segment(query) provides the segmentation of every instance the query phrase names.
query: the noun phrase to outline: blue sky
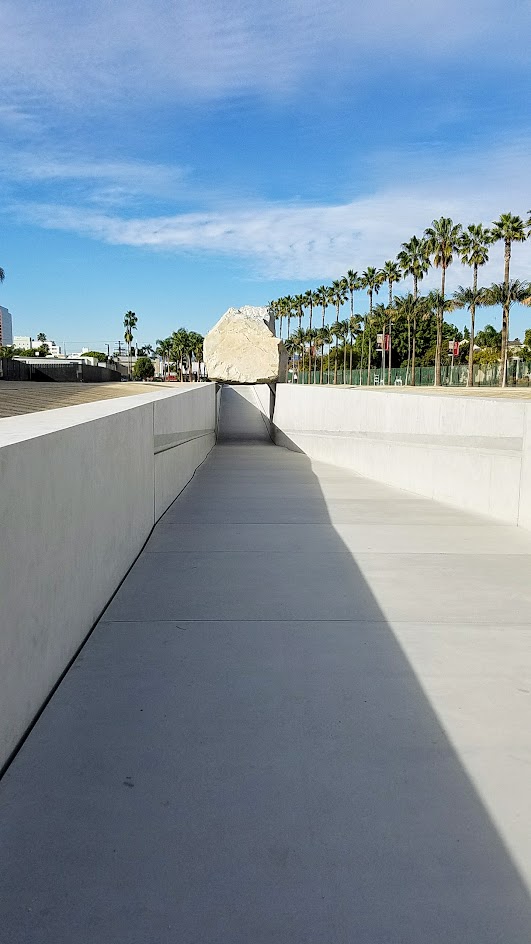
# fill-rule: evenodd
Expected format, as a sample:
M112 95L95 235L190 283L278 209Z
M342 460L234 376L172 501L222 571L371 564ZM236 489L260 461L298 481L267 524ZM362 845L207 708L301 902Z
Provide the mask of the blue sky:
M0 197L2 204L0 263L7 272L0 299L13 312L15 333L45 332L59 342L96 344L121 337L123 312L133 308L139 317L139 340L152 342L182 325L205 333L229 305L262 304L283 294L298 292L395 256L402 242L443 214L463 223L490 221L506 210L524 215L531 206L529 171L531 152L531 81L527 39L531 25L530 0L407 0L360 2L347 0L0 0ZM531 241L513 249L513 276L531 279ZM496 245L482 277L485 283L502 279L502 249ZM511 336L531 325L531 314L525 309L512 312ZM449 277L450 288L466 283L470 273L454 264ZM480 321L499 322L499 315L489 309Z

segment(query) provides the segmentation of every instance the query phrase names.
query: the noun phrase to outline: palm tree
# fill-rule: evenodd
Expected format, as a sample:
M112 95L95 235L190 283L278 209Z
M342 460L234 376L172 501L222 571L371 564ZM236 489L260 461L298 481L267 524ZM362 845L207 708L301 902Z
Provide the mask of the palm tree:
M470 312L470 341L467 385L472 387L474 383L473 372L475 315L476 304L482 304L478 294L478 267L486 264L489 256L489 246L492 241L491 232L481 224L470 224L467 229L462 233L459 250L462 263L473 268L473 284L469 294L460 286L458 290L454 295L454 302L457 307L468 307Z
M475 280L475 287L468 287L458 286L458 288L453 294L453 308L458 309L467 308L470 313L470 330L467 386L473 386L473 380L474 347L475 329L475 318L476 308L485 303L485 290L482 288L477 289L477 277Z
M298 363L297 376L298 382L300 382L301 372L301 363L303 366L306 338L306 331L301 327L299 327L292 336L294 351L297 351L299 355ZM294 359L293 361L293 367L295 367Z
M398 296L395 300L394 310L397 318L406 320L407 324L408 340L408 354L406 374L406 385L409 381L412 361L411 356L412 349L411 338L412 333L411 329L413 324L413 337L415 336L417 324L417 317L423 313L424 299L410 292L403 296Z
M454 224L450 218L443 217L433 221L431 226L425 230L428 255L433 256L433 263L435 267L441 269L441 285L440 294L441 306L438 313L437 322L437 340L435 364L435 385L440 385L441 379L442 338L443 332L446 270L453 261L453 253L460 248L461 224Z
M337 384L337 372L338 352L339 340L342 335L342 324L340 321L336 321L331 325L330 330L331 335L335 340L335 347L334 370L334 384Z
M371 352L371 329L373 305L373 295L378 293L382 280L381 273L374 267L368 267L363 273L361 277L361 287L366 289L369 299L369 312L365 319L363 338L364 340L367 327L369 328L368 341L368 363L367 386L370 382Z
M4 283L3 282L5 278L5 273L3 268L1 266L0 268L0 283Z
M352 315L348 321L350 338L350 354L349 377L349 382L352 386L352 373L353 355L354 337L360 334L362 318L358 315Z
M501 355L501 369L500 374L502 387L507 385L507 346L509 327L509 313L513 303L531 305L531 283L526 281L509 280L508 285L506 282L494 284L484 290L483 303L487 305L501 305L503 309L502 342ZM504 327L505 329L505 349L504 346Z
M315 294L312 290L307 290L304 296L304 306L309 308L309 322L308 331L311 333L313 329L313 306L316 301ZM308 382L311 383L312 361L312 348L310 342L309 353L308 378Z
M334 384L337 384L337 353L338 337L334 329L340 322L340 307L345 303L347 296L347 286L344 279L333 280L331 291L331 300L336 308L336 321L334 326L332 326L332 332L336 338L336 355L334 375Z
M320 345L321 351L320 376L320 385L323 385L324 363L324 351L325 345L330 345L331 341L331 335L329 327L326 325L318 329L317 334L317 340ZM328 366L327 374L329 371L329 364Z
M129 380L131 377L131 349L133 338L133 332L137 325L138 319L135 313L129 310L125 314L123 323L125 328L124 335L124 340L128 346L129 374Z
M305 296L302 294L297 294L293 299L293 307L297 315L298 319L298 330L300 331L302 328L303 310L305 303Z
M402 280L402 270L397 262L388 260L384 264L381 270L382 281L388 283L389 291L388 303L389 313L389 346L388 369L388 382L390 385L391 375L391 359L392 349L391 326L392 325L391 316L393 301L393 284ZM385 323L383 327L384 333L383 362L385 364Z
M346 368L347 346L347 340L349 335L350 327L350 319L346 319L339 322L341 331L340 332L340 336L343 341L343 368L342 383L345 384Z
M505 289L502 322L502 346L501 355L502 369L500 375L501 386L506 386L507 364L507 346L509 338L509 313L511 304L510 299L510 264L512 243L525 241L526 237L525 223L519 216L506 213L500 215L499 219L493 222L491 231L492 241L504 241L504 283Z
M356 270L348 270L344 281L350 296L350 324L354 324L354 292L361 287L361 279ZM350 383L352 383L352 342L351 340L350 363Z
M316 329L313 327L305 330L305 341L308 346L308 383L311 383L312 357L312 350L314 347L316 341L317 333ZM315 357L314 359L313 365L314 373L314 384L315 382Z
M176 370L180 371L179 372L180 383L183 379L183 362L187 354L189 344L188 337L188 333L184 327L172 333L171 340L171 357L174 362Z
M169 361L172 345L171 338L167 338L165 339L157 339L156 344L156 354L160 357L162 361L163 379L166 380L167 366L169 369Z
M321 327L324 331L325 325L326 310L330 301L330 288L326 286L322 285L315 291L315 297L316 303L322 307L322 323ZM320 369L320 383L322 386L323 374L323 363L324 343L323 341L322 349L322 353Z
M430 263L425 240L414 236L407 242L402 243L402 247L397 257L398 262L404 275L413 277L413 297L416 302L418 295L418 283L423 279L429 268ZM411 363L411 385L415 385L416 337L416 311L413 317L413 333L411 347L411 331L409 325L408 358L408 369Z
M198 366L197 377L199 383L200 377L200 368L203 357L203 336L196 332L189 332L188 336L189 344L189 371L190 381L192 378L192 358L195 358Z

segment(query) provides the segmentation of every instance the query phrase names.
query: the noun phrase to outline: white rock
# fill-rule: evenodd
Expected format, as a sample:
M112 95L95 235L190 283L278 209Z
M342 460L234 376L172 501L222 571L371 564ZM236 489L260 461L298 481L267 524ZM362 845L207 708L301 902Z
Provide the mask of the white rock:
M274 336L274 321L266 307L245 306L241 308L230 308L205 337L203 347L203 355L209 379L237 383L252 383L274 381L284 379L287 366L287 353L281 340Z

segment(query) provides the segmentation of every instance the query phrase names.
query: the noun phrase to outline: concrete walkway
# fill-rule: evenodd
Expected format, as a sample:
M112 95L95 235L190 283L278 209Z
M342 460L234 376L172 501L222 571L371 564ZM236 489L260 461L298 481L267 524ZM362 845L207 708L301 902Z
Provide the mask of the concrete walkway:
M7 944L526 944L531 941L531 723L531 536L377 484L270 444L253 418L242 439L220 442L165 517L0 784L0 942ZM220 430L234 428L234 414L226 411Z

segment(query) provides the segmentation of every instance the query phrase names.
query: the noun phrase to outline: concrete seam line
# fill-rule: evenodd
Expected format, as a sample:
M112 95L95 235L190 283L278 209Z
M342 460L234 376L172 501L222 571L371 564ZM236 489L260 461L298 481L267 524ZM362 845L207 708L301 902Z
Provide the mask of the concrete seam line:
M156 525L164 516L184 490L190 483L198 470L206 461L212 450L213 445L203 460L195 469L190 478L179 492L160 518L154 522L142 546L127 569L127 570L109 599L90 628L82 641L60 675L17 744L8 756L5 762L0 768L0 782L4 776L29 737L52 698L88 641L116 595L144 550L151 537ZM153 499L155 503L155 489L153 489Z

